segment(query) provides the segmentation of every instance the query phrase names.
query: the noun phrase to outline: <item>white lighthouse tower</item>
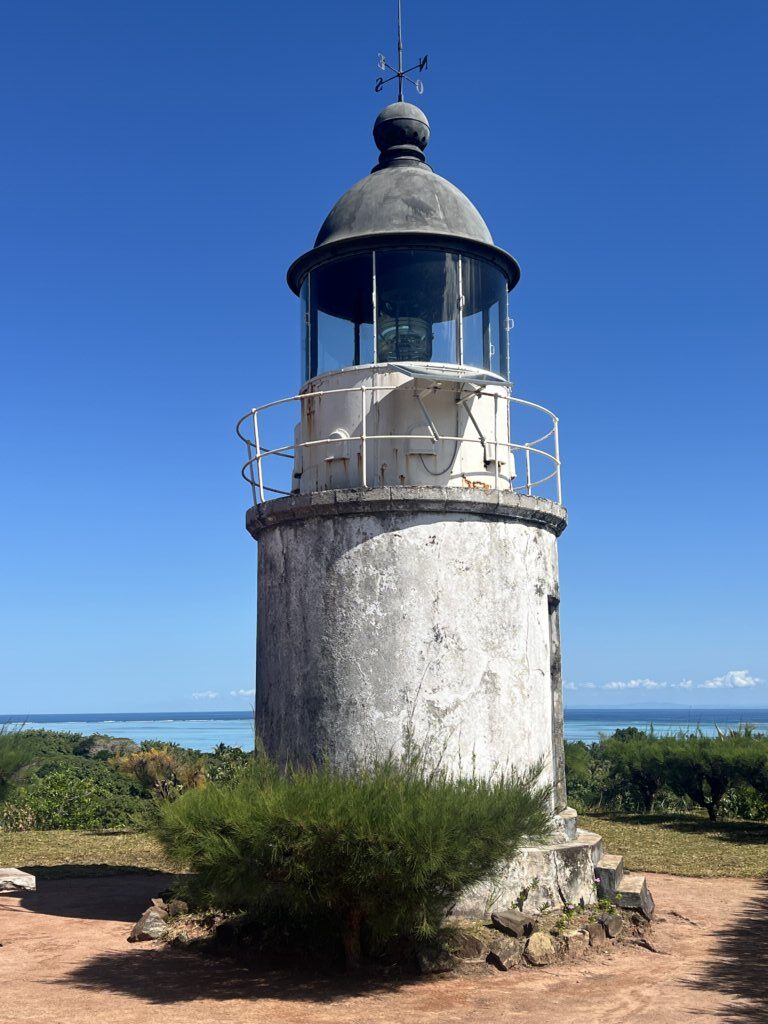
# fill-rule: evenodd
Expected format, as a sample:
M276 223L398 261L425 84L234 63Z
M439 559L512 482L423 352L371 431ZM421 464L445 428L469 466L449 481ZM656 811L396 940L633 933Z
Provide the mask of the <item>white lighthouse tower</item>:
M238 424L249 455L243 471L254 492L246 526L258 543L257 731L269 752L278 759L305 762L325 757L343 769L373 755L400 751L411 736L441 751L443 762L460 774L539 766L551 787L556 829L551 845L522 851L495 897L502 904L527 889L526 908L594 898L594 874L602 853L601 837L577 831L575 814L565 803L557 539L567 525L561 492L557 416L512 394L507 297L521 275L515 259L496 245L483 218L466 196L424 161L431 128L422 110L402 100L381 110L372 130L380 154L374 170L343 195L323 222L313 247L290 266L287 281L300 300L302 381L298 393L249 411Z

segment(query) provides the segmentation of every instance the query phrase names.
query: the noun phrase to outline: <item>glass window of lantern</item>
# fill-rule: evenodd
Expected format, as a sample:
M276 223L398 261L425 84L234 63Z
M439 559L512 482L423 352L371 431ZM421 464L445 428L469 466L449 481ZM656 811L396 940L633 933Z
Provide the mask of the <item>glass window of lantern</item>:
M310 318L309 307L310 275L307 275L302 283L300 291L300 331L301 343L300 358L301 362L300 369L300 377L302 382L312 377L310 335Z
M487 369L508 378L508 345L506 324L507 314L507 284L503 273L488 262L463 256L461 260L462 314L463 364Z
M377 362L435 362L456 363L459 307L459 259L456 255L427 250L385 250L376 252L375 264L377 320Z
M316 269L306 276L301 288L303 375L304 380L329 371L362 364L396 362L460 363L489 370L508 379L507 284L503 272L485 260L427 249L390 249L337 259ZM374 289L376 317L376 346L374 342Z
M309 377L345 367L373 361L372 255L365 254L339 259L313 270L307 279L309 296L307 319L308 333L303 340L309 354L306 363Z

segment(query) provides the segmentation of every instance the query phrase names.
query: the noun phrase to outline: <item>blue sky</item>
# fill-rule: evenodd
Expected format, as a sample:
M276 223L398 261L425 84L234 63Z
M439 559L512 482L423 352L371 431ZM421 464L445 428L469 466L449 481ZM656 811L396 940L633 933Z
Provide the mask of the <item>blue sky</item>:
M283 278L290 261L309 247L330 205L375 162L370 126L385 97L373 94L378 50L394 56L393 4L332 0L269 6L232 0L31 1L5 7L1 61L0 278L2 521L0 636L0 709L9 713L245 707L253 686L256 546L242 526L249 492L238 476L241 453L232 425L243 411L297 387L298 310ZM764 705L768 702L765 597L767 238L766 39L768 8L761 0L598 3L405 0L406 54L431 56L421 103L432 122L429 162L471 196L500 244L519 259L524 275L513 296L512 374L519 394L547 405L561 415L565 497L571 524L560 542L564 665L570 704Z

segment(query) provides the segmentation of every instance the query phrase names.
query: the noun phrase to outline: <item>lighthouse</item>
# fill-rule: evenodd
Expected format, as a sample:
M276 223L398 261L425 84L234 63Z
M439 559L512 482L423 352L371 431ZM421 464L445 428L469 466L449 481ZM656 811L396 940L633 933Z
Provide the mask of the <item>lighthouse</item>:
M557 416L514 392L508 300L521 274L516 259L495 243L488 226L469 198L427 163L430 124L421 109L400 99L381 110L372 127L379 158L370 173L344 193L323 221L312 248L293 262L286 276L299 305L301 378L296 392L250 410L237 425L248 455L242 471L253 492L245 523L258 545L256 729L268 752L280 762L309 763L325 759L343 771L369 759L403 752L412 741L439 753L442 765L456 773L486 775L536 766L551 789L554 830L550 844L523 849L492 898L502 906L514 899L529 908L595 899L595 869L605 865L600 837L577 829L575 812L567 807L564 767L557 541L565 526ZM490 896L474 893L467 898L487 905Z
M247 475L255 491L246 526L259 543L256 727L269 752L283 761L327 758L341 766L400 749L407 734L440 749L445 763L459 771L491 772L541 762L553 788L554 810L564 807L562 702L559 657L557 539L567 523L559 486L558 422L554 415L512 395L508 297L521 275L516 260L499 246L471 201L425 162L430 129L425 113L412 104L397 101L380 111L372 131L380 155L373 170L339 199L322 224L313 247L290 266L287 281L299 299L302 379L297 395L248 413L238 428L248 444ZM538 436L520 440L513 429L521 413L538 412Z

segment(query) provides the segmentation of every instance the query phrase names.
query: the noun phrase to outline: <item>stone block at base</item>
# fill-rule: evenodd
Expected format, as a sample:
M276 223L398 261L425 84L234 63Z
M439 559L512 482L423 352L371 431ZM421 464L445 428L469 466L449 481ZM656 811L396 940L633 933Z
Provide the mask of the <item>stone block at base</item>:
M595 866L595 871L598 888L598 894L601 898L614 899L624 876L623 857L618 855L604 854Z
M638 874L625 874L622 880L620 887L617 891L615 901L618 906L624 909L634 909L640 911L649 921L653 916L655 908L653 899L647 885L645 876Z
M15 868L4 868L0 867L0 894L17 894L27 892L31 892L36 890L36 880L34 875Z

